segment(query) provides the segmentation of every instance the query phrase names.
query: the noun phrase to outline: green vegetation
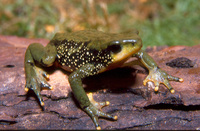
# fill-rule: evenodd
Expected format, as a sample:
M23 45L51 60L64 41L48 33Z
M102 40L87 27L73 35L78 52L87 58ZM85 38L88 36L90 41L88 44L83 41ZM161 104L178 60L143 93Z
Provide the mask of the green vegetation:
M138 29L143 40L144 46L177 45L194 45L200 43L200 4L200 0L109 0L105 1L97 0L0 0L0 35L13 35L31 38L44 38L51 39L56 32L61 31L71 31L80 30L88 28L93 28L104 31L111 32L119 32L132 29Z
M162 8L162 10L159 15L161 15L152 21L146 21L145 20L144 25L140 25L140 29L143 31L144 39L145 42L146 40L146 44L150 45L152 42L156 45L187 45L192 46L190 45L200 44L200 14L199 16L200 10L200 1L190 0L175 0L175 3L174 0L160 0L162 1L158 1Z

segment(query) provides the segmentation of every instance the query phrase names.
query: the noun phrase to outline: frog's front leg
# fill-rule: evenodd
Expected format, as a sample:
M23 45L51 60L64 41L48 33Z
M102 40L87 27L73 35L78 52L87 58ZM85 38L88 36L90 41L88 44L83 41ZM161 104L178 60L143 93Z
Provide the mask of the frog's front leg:
M51 89L53 88L46 82L46 79L48 79L49 75L41 69L35 65L35 62L37 62L42 65L45 66L51 66L55 60L56 56L56 51L55 47L49 44L45 47L42 45L38 43L34 43L30 45L29 46L26 51L25 56L25 60L24 64L25 68L26 82L25 91L28 91L29 89L33 90L37 97L39 101L41 106L45 105L44 104L40 92L42 87L45 87Z
M148 55L145 51L142 50L137 53L133 55L136 56L143 65L149 70L149 74L143 82L144 85L149 82L153 82L154 84L153 88L154 88L155 91L158 91L159 87L159 86L161 83L165 85L170 91L172 93L176 92L175 91L170 84L169 81L172 81L183 82L183 79L181 78L176 77L169 75L164 71L159 68L156 63L153 59L153 58Z
M74 95L76 99L79 103L81 108L91 117L96 127L96 129L101 129L98 122L98 118L101 117L110 119L115 120L117 120L117 116L113 116L109 114L102 112L100 108L104 106L109 105L109 102L103 102L99 103L95 102L92 98L89 99L86 93L83 88L82 83L82 79L90 75L91 75L95 68L94 65L90 64L87 64L83 66L82 67L75 71L71 74L70 75L68 79ZM91 96L91 94L89 94L90 98Z

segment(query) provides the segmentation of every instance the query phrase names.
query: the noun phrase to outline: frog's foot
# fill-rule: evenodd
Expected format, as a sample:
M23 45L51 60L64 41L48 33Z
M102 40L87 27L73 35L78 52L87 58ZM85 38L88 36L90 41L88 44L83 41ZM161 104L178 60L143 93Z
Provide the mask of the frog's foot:
M95 125L97 130L101 130L101 127L99 126L98 119L99 117L106 118L114 120L117 120L118 118L119 117L115 116L105 113L101 111L101 108L110 104L108 101L104 102L97 102L93 99L92 94L93 93L89 93L88 95L88 99L89 97L91 104L87 107L83 109L89 114L89 115L92 119Z
M30 77L27 77L26 82L25 91L28 92L30 88L32 91L33 89L33 91L36 95L39 101L41 106L44 106L44 103L40 92L43 87L45 88L52 89L54 89L49 85L51 84L48 84L46 80L50 79L49 78L49 75L44 71L43 70L38 68L39 67L33 67L32 70L31 69L29 73Z
M175 77L167 74L166 72L162 70L157 67L152 69L149 72L149 74L143 82L144 85L148 84L147 83L157 92L159 90L159 86L160 84L164 84L170 91L171 93L175 93L175 91L170 84L169 81L174 81L181 82L185 81L181 78ZM154 87L153 85L154 82Z
M105 107L103 106L107 106L111 103L109 101L103 102L96 102L93 98L93 97L92 93L89 93L87 94L90 101L97 109L101 110L101 108Z

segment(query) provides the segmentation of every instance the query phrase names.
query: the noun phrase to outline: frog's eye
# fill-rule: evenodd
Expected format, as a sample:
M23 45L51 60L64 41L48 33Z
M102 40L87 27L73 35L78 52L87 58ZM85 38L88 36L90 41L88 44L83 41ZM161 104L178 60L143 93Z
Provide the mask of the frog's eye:
M107 50L108 48L108 50L114 52L112 53L117 53L121 51L121 46L117 44L113 44L113 45L108 46Z

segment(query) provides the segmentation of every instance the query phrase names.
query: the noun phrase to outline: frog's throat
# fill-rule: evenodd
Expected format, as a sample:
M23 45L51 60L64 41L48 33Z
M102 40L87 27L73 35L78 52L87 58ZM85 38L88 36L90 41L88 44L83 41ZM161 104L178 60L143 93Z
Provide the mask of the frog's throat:
M116 54L113 54L112 56L113 58L112 63L111 63L106 67L102 68L99 73L104 72L104 71L114 69L123 65L129 58L133 56L133 54L137 53L141 48L137 48L130 50L127 48L125 49L123 49L120 53Z
M126 60L132 56L134 54L138 52L141 48L142 47L134 47L130 46L130 48L128 45L127 47L122 49L119 53L115 54L112 54L113 61L111 62L114 63L118 63L122 61Z

